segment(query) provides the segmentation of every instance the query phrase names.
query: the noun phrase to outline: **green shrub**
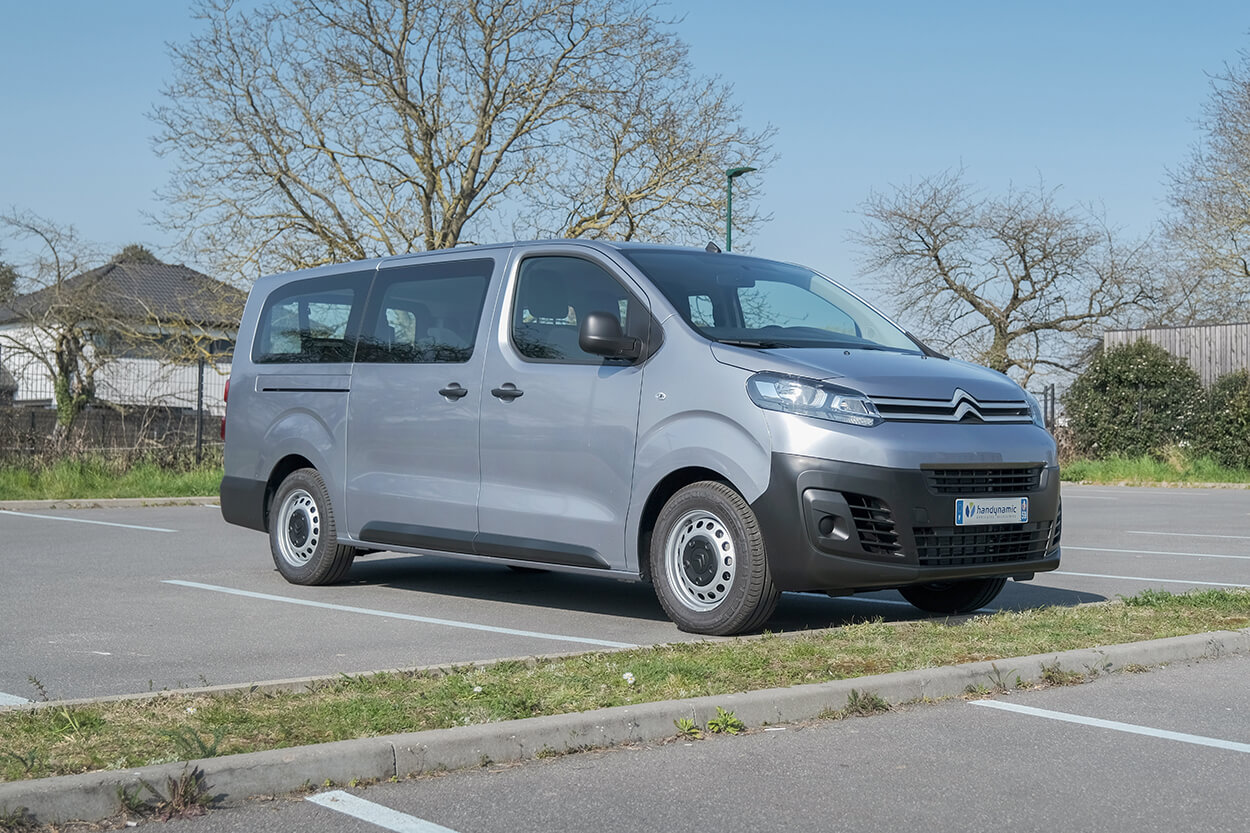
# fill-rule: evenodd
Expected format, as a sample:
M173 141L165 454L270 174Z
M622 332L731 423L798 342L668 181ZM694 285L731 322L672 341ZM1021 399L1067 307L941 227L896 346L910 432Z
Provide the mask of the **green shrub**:
M1250 371L1240 370L1223 376L1216 380L1207 394L1207 411L1202 429L1196 443L1201 453L1209 455L1222 465L1232 468L1250 468Z
M1185 360L1174 356L1155 344L1142 340L1102 352L1074 382L1063 398L1066 413L1073 431L1077 453L1099 458L1116 455L1133 457L1145 454L1158 454L1165 447L1188 443L1200 426L1205 410L1201 379Z

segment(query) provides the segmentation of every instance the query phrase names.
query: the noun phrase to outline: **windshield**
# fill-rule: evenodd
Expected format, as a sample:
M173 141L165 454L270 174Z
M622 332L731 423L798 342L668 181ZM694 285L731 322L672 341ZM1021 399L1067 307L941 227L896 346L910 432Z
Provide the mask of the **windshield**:
M649 249L627 249L621 252L659 288L690 326L709 339L728 344L760 348L819 347L878 349L920 352L920 348L901 329L836 283L806 268L760 259L719 253Z

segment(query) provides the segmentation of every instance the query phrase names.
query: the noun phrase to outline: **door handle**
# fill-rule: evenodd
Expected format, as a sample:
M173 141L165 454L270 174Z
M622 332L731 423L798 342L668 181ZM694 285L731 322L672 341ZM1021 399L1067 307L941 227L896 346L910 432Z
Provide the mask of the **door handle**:
M506 383L501 387L495 388L490 391L492 395L504 401L511 401L523 395L523 391L516 388L515 384L511 383Z
M468 389L463 387L459 383L453 382L439 390L440 395L455 400L462 398L468 394Z

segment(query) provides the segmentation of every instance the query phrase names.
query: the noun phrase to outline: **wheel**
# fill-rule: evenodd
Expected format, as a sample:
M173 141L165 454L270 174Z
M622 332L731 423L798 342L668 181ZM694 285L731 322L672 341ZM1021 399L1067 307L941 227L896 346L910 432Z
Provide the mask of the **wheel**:
M959 581L930 583L899 588L899 592L915 607L930 613L954 615L970 613L983 607L996 598L1004 586L1007 578L1001 577Z
M272 556L278 570L288 582L304 585L323 585L338 582L349 569L356 553L354 548L337 543L335 522L324 480L315 469L305 468L293 472L283 480L273 500L269 532Z
M729 635L757 629L772 615L780 595L772 581L763 540L754 511L735 490L719 482L705 481L692 484L676 492L660 511L651 540L650 567L656 594L666 613L682 631L713 635Z

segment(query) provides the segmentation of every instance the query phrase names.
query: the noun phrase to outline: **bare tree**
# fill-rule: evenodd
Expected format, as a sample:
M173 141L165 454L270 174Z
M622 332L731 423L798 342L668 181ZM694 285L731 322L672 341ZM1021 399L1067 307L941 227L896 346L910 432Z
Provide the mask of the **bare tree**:
M767 165L771 132L744 130L725 84L694 75L684 47L648 0L277 0L247 13L230 0L203 0L198 10L205 27L187 43L171 47L177 75L152 115L159 126L157 149L176 158L163 224L222 273L246 277L269 271L415 250L449 247L502 227L532 233L704 241L723 215L723 170L737 164ZM758 219L745 199L734 220L748 230Z
M1212 92L1200 124L1206 135L1194 148L1188 161L1170 173L1170 200L1175 211L1164 221L1169 241L1173 244L1181 266L1169 295L1175 306L1174 319L1192 323L1246 319L1250 301L1250 51L1241 51L1239 64L1226 65L1224 72L1211 79Z
M1155 301L1149 243L1120 244L1101 216L1056 205L1054 189L1011 190L1001 198L981 197L965 183L962 170L929 178L886 194L873 193L861 208L867 220L857 238L864 251L867 271L883 276L899 317L951 353L1010 374L1024 385L1045 368L1073 372L1104 326L1126 324L1145 313Z
M58 431L63 435L95 396L95 377L106 358L91 348L87 322L98 316L85 312L98 306L90 290L74 293L67 289L68 280L82 272L95 256L93 249L81 240L73 226L61 226L34 214L13 210L0 217L0 224L15 238L34 243L35 254L31 262L16 271L26 280L18 280L18 289L27 292L10 300L3 316L11 326L0 330L0 355L8 357L20 356L43 367L53 381ZM34 295L40 295L39 303L31 302Z

